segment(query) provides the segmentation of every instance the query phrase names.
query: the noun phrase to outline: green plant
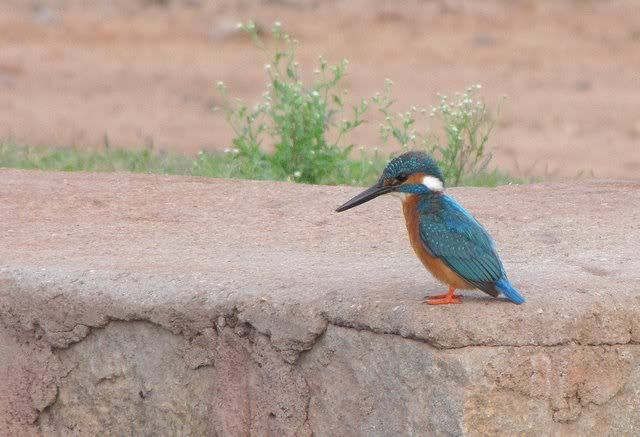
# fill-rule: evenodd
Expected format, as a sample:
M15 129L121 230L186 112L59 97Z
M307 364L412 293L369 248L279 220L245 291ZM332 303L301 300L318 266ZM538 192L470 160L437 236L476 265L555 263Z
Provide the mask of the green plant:
M271 52L258 34L254 23L250 22L242 26L251 36L256 46L267 55L268 61L265 67L268 75L268 84L260 102L251 107L240 101L230 102L226 87L222 82L218 82L218 90L225 100L224 110L228 121L235 133L233 148L228 151L233 158L233 167L237 173L256 178L287 180L308 183L351 183L378 169L375 164L376 158L370 159L363 155L357 164L350 159L353 144L344 145L346 135L364 123L363 115L367 110L368 102L362 99L348 110L344 100L345 91L340 87L348 66L346 59L333 66L321 57L312 85L306 85L301 78L295 50L297 42L281 30L279 23L274 24L271 34L276 45L275 51ZM274 150L269 153L265 148ZM265 144L270 139L273 143Z
M495 171L488 173L487 167L493 156L488 147L488 141L494 125L492 117L485 101L477 95L482 86L478 85L467 88L463 93L456 93L453 99L439 94L439 105L432 107L430 112L423 108L412 107L407 111L395 114L392 107L394 102L391 96L391 90L393 83L389 80L385 80L384 94L378 94L372 99L385 119L380 126L380 135L385 144L392 138L404 149L412 148L427 150L437 159L448 183L454 186L480 180L499 181L507 177ZM420 117L426 120L422 129L416 127ZM434 120L440 125L434 129L432 125Z

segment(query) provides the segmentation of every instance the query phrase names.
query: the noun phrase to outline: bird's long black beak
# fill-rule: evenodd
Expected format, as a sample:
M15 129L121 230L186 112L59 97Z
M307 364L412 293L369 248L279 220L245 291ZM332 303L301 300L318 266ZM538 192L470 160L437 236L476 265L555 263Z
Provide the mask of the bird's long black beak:
M379 196L390 192L394 190L394 187L390 186L382 186L376 185L357 195L336 209L336 212L341 212L362 204L371 200Z

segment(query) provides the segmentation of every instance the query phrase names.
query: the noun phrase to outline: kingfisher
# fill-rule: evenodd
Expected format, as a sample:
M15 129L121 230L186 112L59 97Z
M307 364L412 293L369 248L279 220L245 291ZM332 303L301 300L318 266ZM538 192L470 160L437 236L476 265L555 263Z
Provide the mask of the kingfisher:
M449 286L448 293L427 297L425 302L434 305L461 303L461 298L455 294L457 289L478 289L494 297L502 295L515 304L521 304L526 301L519 291L511 285L496 249L495 243L481 224L454 199L444 192L444 177L434 159L425 152L409 151L391 160L375 185L354 197L335 210L341 212L362 204L384 194L392 193L400 196L410 243L418 258L436 279Z

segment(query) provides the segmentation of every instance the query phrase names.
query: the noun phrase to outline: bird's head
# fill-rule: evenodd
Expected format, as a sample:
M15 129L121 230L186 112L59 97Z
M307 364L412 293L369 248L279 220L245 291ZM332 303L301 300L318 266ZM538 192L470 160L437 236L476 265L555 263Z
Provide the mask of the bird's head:
M338 213L359 205L381 195L389 193L422 194L441 194L444 189L444 178L434 159L425 152L409 151L395 158L387 165L376 184L348 201L336 209Z

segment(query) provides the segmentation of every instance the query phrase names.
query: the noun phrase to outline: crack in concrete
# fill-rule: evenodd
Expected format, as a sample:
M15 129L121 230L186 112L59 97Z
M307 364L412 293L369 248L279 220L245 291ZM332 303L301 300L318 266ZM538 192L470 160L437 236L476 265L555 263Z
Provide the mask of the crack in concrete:
M631 335L633 328L629 328L630 340L626 342L582 342L576 339L544 344L536 343L495 343L483 342L458 346L444 345L420 336L403 334L395 330L380 330L361 323L345 323L329 317L323 313L319 314L325 323L324 329L313 336L311 342L294 341L290 342L300 348L294 349L284 349L273 345L271 332L258 330L250 321L240 321L238 316L242 313L235 305L230 313L214 315L212 325L218 333L220 329L220 318L224 319L224 324L234 328L234 332L241 337L246 336L246 329L253 330L267 337L274 348L280 352L296 352L300 354L312 349L325 333L329 325L379 335L388 335L425 344L439 350L461 350L473 348L527 348L534 347L538 348L566 346L570 345L596 347L601 346L613 346L640 345L640 341L635 341ZM74 340L63 346L51 346L57 349L65 349L74 344L81 341L88 336L93 328L106 328L112 321L123 322L147 322L166 330L177 336L175 329L151 318L143 317L122 318L109 316L105 316L103 323L97 325L75 324L71 330L51 331L45 331L37 321L33 323L36 330L41 330L41 334L70 334L86 328L86 333L81 334L81 338ZM191 334L202 335L204 330L191 327L187 329ZM180 334L187 338L195 337L181 331ZM299 357L293 362L289 362L292 364L298 361Z
M53 407L58 400L60 392L59 385L60 384L55 384L55 394L52 398L50 402L41 409L36 409L37 414L33 423L38 426L40 426L40 421L43 413L44 413Z
M361 332L368 332L374 334L395 336L404 339L414 341L425 344L439 350L445 351L448 350L460 350L472 348L499 348L504 347L515 348L538 347L536 348L553 347L571 345L588 346L592 347L603 346L611 346L640 345L640 342L631 339L627 342L581 342L575 339L559 342L545 344L533 343L524 343L520 344L506 343L483 343L454 346L446 346L419 336L413 335L404 335L396 331L389 331L376 329L364 324L351 324L338 322L325 319L329 325L343 328L352 329Z

